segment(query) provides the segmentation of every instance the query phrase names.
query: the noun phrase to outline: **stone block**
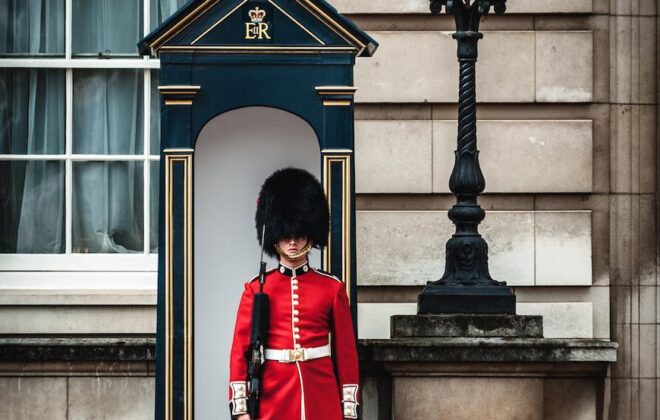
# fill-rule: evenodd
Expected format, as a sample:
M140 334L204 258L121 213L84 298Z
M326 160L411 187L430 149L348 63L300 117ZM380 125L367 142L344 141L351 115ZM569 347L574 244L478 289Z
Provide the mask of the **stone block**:
M359 285L425 285L427 281L439 279L444 272L445 254L445 243L456 230L444 211L359 211L357 215L357 243L358 279ZM508 285L532 285L534 273L534 249L533 214L529 212L489 212L481 226L481 233L489 243L489 260L491 275L501 281L507 281Z
M379 32L373 31L369 33L380 43L377 54L367 60L356 60L354 85L358 88L355 98L356 102L439 102L443 100L456 101L457 93L458 62L454 59L456 46L449 33L433 32Z
M391 334L393 338L418 337L506 337L529 338L543 338L543 325L541 316L490 314L453 314L414 315L396 315L391 318Z
M451 37L451 32L409 31L371 31L371 35L380 42L378 53L367 60L358 60L355 69L355 84L358 88L355 99L359 103L391 103L456 102L458 95L458 63L456 57L456 43ZM487 32L480 48L480 56L477 65L477 100L501 102L534 102L534 32L517 31L513 32Z
M524 286L533 284L534 272L533 262L534 242L533 232L534 218L533 213L519 211L503 212L489 211L480 226L480 233L488 243L489 249L489 268L492 277L499 281L506 281L508 286Z
M360 339L385 339L390 338L390 317L393 315L411 315L416 314L417 308L416 303L358 303L358 334Z
M632 99L636 102L644 104L652 104L657 103L657 53L656 49L657 45L657 17L642 17L636 18L633 24L639 32L635 50L631 49L628 53L636 55L632 58L638 61L638 79L631 82L638 84L638 94Z
M393 418L400 419L469 420L480 418L492 420L516 419L537 420L543 419L543 380L528 378L499 378L423 377L395 377L393 383ZM440 396L451 396L451 398L444 398Z
M531 192L535 193L592 192L593 150L592 121L588 120L526 120L507 121L479 120L477 129L480 164L486 180L486 192L495 193L516 193ZM454 152L456 148L457 126L456 121L441 120L433 122L433 192L445 193L449 192L448 181L454 165Z
M544 394L544 420L595 420L598 418L597 413L597 397L598 381L594 379L565 379L548 379L545 381Z
M535 304L543 306L547 303L558 303L563 304L587 302L593 304L593 337L596 339L604 339L609 340L610 336L610 288L606 286L576 287L567 286L565 287L524 287L515 289L518 305L518 313L523 314L528 314L527 309L523 312L521 304L532 304L529 310L533 309ZM549 313L539 310L538 314ZM568 325L569 330L573 330L573 326ZM536 314L535 312L528 312L531 314Z
M536 102L590 102L593 97L593 34L588 31L577 31L551 32L536 32Z
M399 1L377 0L372 1L366 0L335 0L331 3L342 13L349 14L429 14L429 5L427 1L423 0L407 0ZM509 0L507 3L507 14L552 13L590 13L592 10L592 4L591 0L536 0L531 2L523 0Z
M534 32L520 31L511 32L503 31L485 32L483 40L479 44L479 54L476 71L476 82L477 102L534 102L534 72L535 64L534 60L535 36ZM449 74L450 79L456 81L454 88L456 91L458 84L458 72L454 79ZM455 53L445 57L455 57Z
M100 334L104 333L113 334L154 334L156 330L156 314L155 307L139 306L135 307L87 306L71 306L67 307L49 306L0 306L0 334Z
M632 398L632 379L625 379L613 378L611 384L612 390L611 394L612 398L610 413L610 418L615 419L627 419L632 418L632 407L633 403Z
M107 377L86 378L69 378L69 411L68 420L102 419L106 420L141 419L152 419L154 415L155 387L154 378L134 377L125 377L121 378Z
M543 318L543 329L545 338L593 338L593 304L590 302L556 302L526 303L518 302L516 310L517 314L522 315L541 315Z
M658 405L660 402L657 397L658 381L657 379L639 379L639 402L640 406L639 409L639 419L657 419L659 414L658 409Z
M516 309L517 315L538 315L543 316L543 334L545 338L590 338L594 336L593 306L592 302L518 302ZM417 310L417 303L358 303L358 324L359 338L370 339L379 339L390 338L390 317L394 315L415 315ZM605 336L596 338L609 338L609 333Z
M644 378L656 378L657 372L656 364L657 362L657 324L641 324L639 327L639 377Z
M592 282L591 247L591 213L587 211L568 211L564 212L535 212L536 285L553 286L561 285L590 286Z
M432 121L364 121L355 121L356 193L430 193L432 177Z
M592 287L588 289L593 303L594 318L593 323L593 332L594 338L601 339L610 339L610 288L606 286L602 287Z
M657 316L657 286L639 286L639 323L654 324L658 321Z
M592 0L544 0L532 1L532 2L524 0L509 0L507 3L507 14L526 13L588 13L592 12Z
M376 378L363 376L361 379L361 384L362 388L361 391L363 420L379 420L379 401L378 382Z
M356 216L357 232L357 264L359 285L425 285L426 281L438 279L442 274L444 266L444 244L452 233L452 225L446 217L446 212L359 211Z
M610 33L614 35L611 44L612 64L611 77L614 79L611 84L612 86L611 99L612 103L627 104L633 103L635 95L634 90L637 84L632 82L633 78L635 61L638 61L638 57L632 57L638 53L630 51L634 41L633 20L629 13L625 13L625 16L612 16L610 19ZM618 6L624 2L617 2Z
M4 420L68 420L67 413L67 378L33 377L1 377L0 382L0 417Z

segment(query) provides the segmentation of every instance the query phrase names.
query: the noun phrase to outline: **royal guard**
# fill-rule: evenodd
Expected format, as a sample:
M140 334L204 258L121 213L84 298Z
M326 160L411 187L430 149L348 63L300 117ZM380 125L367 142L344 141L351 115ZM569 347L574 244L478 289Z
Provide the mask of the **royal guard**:
M313 175L301 169L287 168L273 173L264 183L260 191L255 218L258 238L264 252L279 259L279 266L247 282L239 305L231 351L229 395L232 420L331 420L354 419L359 418L359 371L355 337L345 284L333 275L311 267L306 256L313 247L321 248L327 245L329 226L328 205L322 187Z

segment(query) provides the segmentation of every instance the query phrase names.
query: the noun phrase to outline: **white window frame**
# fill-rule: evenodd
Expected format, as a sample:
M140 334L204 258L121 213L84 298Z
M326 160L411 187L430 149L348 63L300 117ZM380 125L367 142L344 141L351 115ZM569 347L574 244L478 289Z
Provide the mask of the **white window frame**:
M0 161L41 160L57 160L65 162L65 252L61 254L0 254L0 289L6 287L13 288L12 280L20 273L26 274L24 288L30 290L32 282L36 286L42 283L43 272L84 272L96 277L102 283L110 281L107 272L134 274L152 272L155 286L155 273L157 269L157 254L150 252L150 165L160 160L159 155L151 155L151 81L152 71L160 68L160 60L148 56L131 58L74 58L72 54L72 0L65 0L65 50L64 57L52 58L37 57L33 58L0 58L0 68L45 69L65 69L65 105L66 109L65 134L65 153L60 155L24 155L0 154ZM144 197L144 247L142 253L120 254L84 254L72 253L72 195L73 191L72 176L73 163L83 161L140 161L144 163ZM73 72L80 69L143 69L143 123L144 149L142 154L130 155L111 155L73 154L72 149L73 127ZM143 35L150 33L150 0L135 0L143 3ZM60 275L54 276L63 281L52 284L52 288L64 287L68 282ZM72 285L80 285L80 280L72 283ZM117 284L121 288L127 288Z

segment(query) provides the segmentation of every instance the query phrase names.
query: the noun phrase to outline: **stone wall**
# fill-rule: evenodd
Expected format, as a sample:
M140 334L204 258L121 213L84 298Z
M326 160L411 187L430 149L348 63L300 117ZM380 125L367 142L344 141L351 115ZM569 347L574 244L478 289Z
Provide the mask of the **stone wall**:
M611 388L606 388L605 411L612 419L654 419L659 413L657 374L658 343L657 235L656 231L658 30L657 3L649 0L537 1L509 0L506 16L483 19L477 71L480 158L487 186L480 203L489 211L480 231L489 242L491 274L515 287L521 314L544 314L546 336L612 339L620 343L619 360L611 370ZM360 336L374 338L389 337L389 328L383 321L389 315L414 313L416 298L426 281L440 278L444 267L444 245L453 229L445 214L454 202L447 189L456 135L457 66L452 18L429 16L427 1L411 0L398 2L339 0L334 3L381 43L375 58L358 60L356 75L357 96L356 151L358 206L358 266Z

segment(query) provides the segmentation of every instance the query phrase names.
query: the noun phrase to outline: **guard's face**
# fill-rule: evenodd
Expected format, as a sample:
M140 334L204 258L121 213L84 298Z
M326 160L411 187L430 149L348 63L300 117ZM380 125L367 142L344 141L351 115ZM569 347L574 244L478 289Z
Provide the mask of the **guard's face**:
M283 252L288 256L293 256L297 254L304 248L308 241L306 237L301 237L297 238L284 238L279 240L278 243L279 248Z

